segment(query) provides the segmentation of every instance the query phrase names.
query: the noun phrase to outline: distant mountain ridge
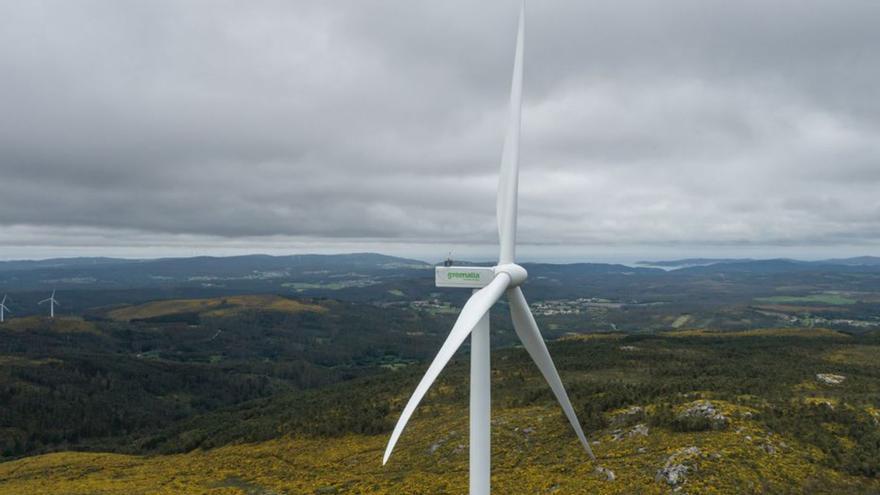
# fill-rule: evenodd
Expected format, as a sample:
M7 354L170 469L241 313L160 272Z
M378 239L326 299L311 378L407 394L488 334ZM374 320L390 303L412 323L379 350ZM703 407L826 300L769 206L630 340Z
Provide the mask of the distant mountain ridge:
M99 257L75 257L73 258L56 258L37 260L18 260L0 261L0 271L7 271L30 270L48 268L55 268L91 266L115 264L141 262L146 260Z
M224 257L208 257L141 259L94 258L55 259L34 261L24 260L0 262L0 292L97 289L126 289L186 287L234 293L240 291L246 293L276 293L283 288L287 291L308 288L359 286L356 279L361 279L364 284L392 278L410 276L412 271L424 272L432 267L423 261L371 253L355 253L335 255L294 255L286 256L252 255Z
M60 258L41 260L0 261L0 290L102 289L161 287L195 287L212 290L276 293L279 289L309 290L313 296L328 295L313 292L323 290L355 289L393 280L414 279L431 279L423 273L435 265L419 260L372 253L333 254L311 254L275 256L261 254L221 257L202 256L185 258L133 259L98 257ZM523 263L536 281L543 277L571 280L582 278L631 276L656 277L663 272L682 275L720 272L743 273L855 272L880 270L880 257L863 256L851 258L805 261L790 259L768 259L692 258L675 260L643 261L634 266L604 263ZM475 264L462 259L455 264L470 265Z
M282 265L312 263L320 261L335 262L346 264L389 263L428 264L422 261L373 253L328 254L307 254L276 256L261 254L219 257L209 256L159 258L147 259L137 259L102 257L87 257L55 258L39 260L18 260L0 261L0 272L9 271L93 267L111 265L129 265L164 266L186 265L207 267L221 265Z
M684 259L649 261L638 261L635 265L653 267L676 268L695 266L704 266L722 263L731 263L755 261L750 258L688 258Z
M856 257L837 259L832 259L824 260L823 263L851 266L880 266L880 257L868 256L859 256L861 257Z
M329 265L337 266L344 265L358 266L401 265L430 267L443 262L429 263L421 260L364 252L345 254L303 254L278 256L261 254L216 257L212 256L179 257L138 259L134 258L90 257L55 258L36 260L27 259L0 261L0 272L43 270L83 269L128 266L138 266L157 269L161 271L185 267L196 270L261 269L306 265L312 266ZM581 262L569 263L523 263L528 265L578 267L587 271L608 272L657 268L683 268L718 265L731 265L779 263L810 265L880 266L880 257L870 256L849 257L809 261L786 258L759 259L751 258L689 258L669 260L647 260L637 261L634 266L618 264ZM457 259L456 264L465 266L486 264Z
M860 266L880 266L880 257L868 256L827 259L812 261L807 261L788 258L763 259L745 258L691 258L672 260L646 261L638 261L635 265L650 267L677 268L684 268L719 265L740 265L754 263L758 264L781 263L818 266L819 265L836 265L853 267Z

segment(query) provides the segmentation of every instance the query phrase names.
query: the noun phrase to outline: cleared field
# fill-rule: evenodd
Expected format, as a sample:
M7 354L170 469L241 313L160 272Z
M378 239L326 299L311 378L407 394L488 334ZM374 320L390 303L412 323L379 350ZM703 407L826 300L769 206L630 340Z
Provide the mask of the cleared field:
M715 338L722 337L759 337L763 336L772 337L796 337L819 338L835 338L846 339L851 337L847 334L833 330L821 328L771 328L767 329L759 329L740 331L715 331L698 329L680 330L676 331L662 332L660 335L674 337L711 337Z
M28 316L30 317L16 318L9 319L0 326L0 331L10 331L19 332L35 330L40 330L58 333L98 333L94 324L77 317L64 316L52 319L40 316Z
M796 305L803 304L822 304L839 306L844 305L851 305L857 303L857 300L834 293L828 293L824 294L813 294L805 296L775 296L754 299L760 302L774 304L792 304Z
M690 321L691 317L690 315L682 315L678 317L677 317L671 326L676 329L680 328L686 324Z
M602 340L620 340L626 337L626 334L618 333L595 332L591 333L569 333L561 337L560 340L579 341Z
M294 289L298 291L313 290L338 290L352 288L361 288L379 284L379 281L371 279L352 279L350 280L343 280L331 282L308 283L304 282L290 282L281 284L282 287Z
M116 320L125 321L185 313L198 313L204 316L222 317L248 310L262 310L294 313L304 311L325 312L326 308L316 304L309 304L274 295L244 295L219 298L199 299L181 299L151 302L134 306L130 306L112 310L108 313L109 317Z

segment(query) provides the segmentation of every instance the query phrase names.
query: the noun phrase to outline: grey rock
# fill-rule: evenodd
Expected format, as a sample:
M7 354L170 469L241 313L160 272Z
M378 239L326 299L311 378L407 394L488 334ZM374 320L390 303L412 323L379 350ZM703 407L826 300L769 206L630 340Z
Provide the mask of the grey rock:
M632 428L628 434L629 437L636 436L648 436L649 432L649 428L644 424L641 423L636 425Z
M622 429L616 429L611 432L613 441L619 441L625 438L629 438L637 436L647 436L649 433L649 428L645 424L639 423L629 430L625 431Z
M668 457L664 466L658 470L655 479L659 482L664 482L671 486L677 486L684 482L687 474L696 469L690 462L694 460L700 456L702 452L698 447L693 446L681 449Z
M843 375L827 373L816 373L816 379L820 382L829 385L839 385L847 378Z
M615 481L616 477L613 471L607 468L598 465L595 469L596 473L602 476L608 481Z
M687 464L672 464L664 466L661 470L659 470L656 477L657 481L664 481L671 486L675 486L683 482L687 474L692 469Z
M710 420L713 428L718 429L726 427L729 423L729 418L716 409L716 408L710 401L704 400L696 403L679 415L682 418L704 418Z

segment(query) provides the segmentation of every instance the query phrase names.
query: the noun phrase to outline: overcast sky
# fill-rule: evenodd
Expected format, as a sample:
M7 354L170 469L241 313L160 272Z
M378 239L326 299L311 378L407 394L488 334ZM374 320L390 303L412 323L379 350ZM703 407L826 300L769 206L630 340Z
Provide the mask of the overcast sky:
M505 126L518 1L136 1L0 1L0 259L68 255L116 255L140 257L203 254L379 251L438 260L452 248L463 256L492 256L496 252L495 189ZM876 0L713 0L549 1L528 4L520 198L520 238L526 258L607 259L684 256L839 256L880 253L880 3Z

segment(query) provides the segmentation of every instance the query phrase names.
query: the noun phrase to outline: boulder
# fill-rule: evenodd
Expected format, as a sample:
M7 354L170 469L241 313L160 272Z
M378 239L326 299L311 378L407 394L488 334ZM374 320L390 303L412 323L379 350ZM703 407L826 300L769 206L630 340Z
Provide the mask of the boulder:
M647 436L649 433L649 428L645 424L639 423L629 430L625 431L622 429L616 429L611 432L613 441L619 441L625 438L630 438L636 436Z
M702 452L698 447L693 446L685 448L679 450L668 457L666 462L662 468L658 470L655 479L659 482L664 482L671 486L677 486L684 482L687 474L696 469L693 463L701 456Z
M615 481L616 477L613 471L607 468L601 466L597 466L594 471L608 481Z
M824 384L831 385L839 385L847 378L843 375L827 373L816 373L816 379L820 382Z
M716 408L709 400L703 400L695 403L679 415L680 419L695 418L707 419L710 422L713 429L721 429L726 427L730 422L729 418L716 409Z

